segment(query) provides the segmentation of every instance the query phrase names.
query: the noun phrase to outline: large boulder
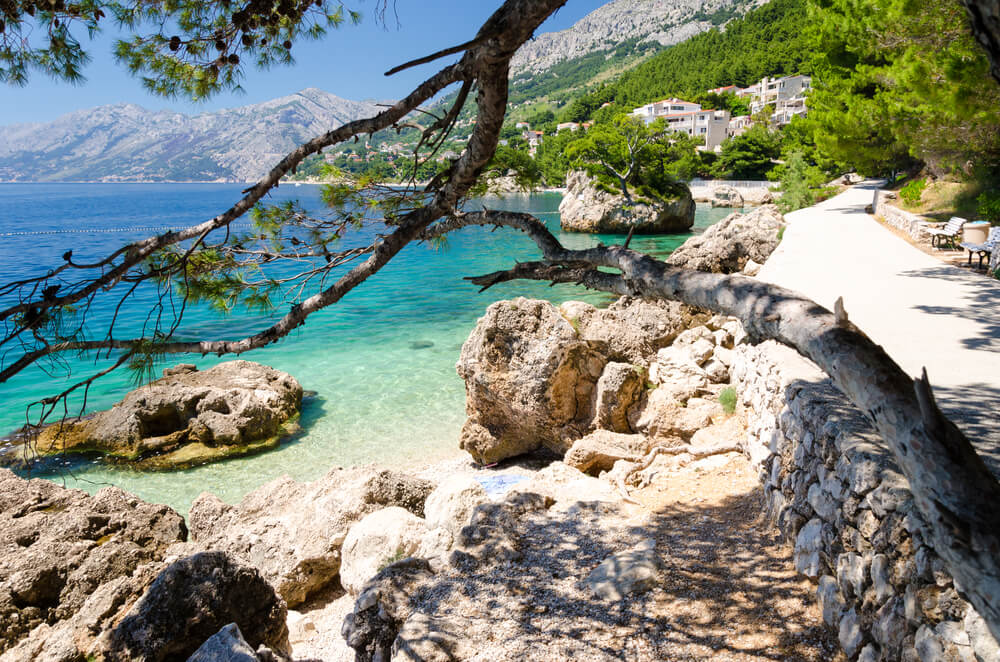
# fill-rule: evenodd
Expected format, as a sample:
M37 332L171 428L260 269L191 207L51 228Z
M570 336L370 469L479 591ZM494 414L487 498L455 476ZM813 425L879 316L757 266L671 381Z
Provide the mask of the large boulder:
M0 654L28 638L38 645L44 644L51 629L77 615L94 593L113 585L123 601L137 599L146 583L130 584L133 574L141 574L138 569L163 560L171 544L185 541L187 533L183 518L167 506L146 503L119 488L105 487L92 496L78 490L69 490L45 480L24 480L7 470L0 469ZM23 657L14 656L8 659L33 659L36 655L26 653Z
M102 638L101 647L106 649L106 659L152 662L174 659L187 659L208 639L229 623L235 623L252 649L261 645L289 654L286 605L256 570L236 563L224 552L204 552L174 562L161 572L146 592Z
M342 561L340 571L341 584L350 593L357 595L365 583L390 563L415 555L428 529L426 521L399 507L391 507L371 513L352 526L342 546Z
M486 491L478 481L469 476L453 476L442 481L428 497L425 506L426 520L430 528L443 528L453 536L457 536L463 527L467 525L476 507L490 501Z
M708 320L710 316L678 302L650 300L631 297L622 297L601 310L588 303L577 301L565 302L559 306L559 311L577 330L581 338L593 344L610 360L646 366L658 350L669 345L684 330Z
M702 234L690 238L667 258L667 264L702 271L729 274L741 271L749 260L763 264L778 245L780 231L785 221L775 205L765 205L745 214L734 213L710 227Z
M226 504L212 494L202 494L192 505L189 519L192 539L199 548L225 550L242 562L258 569L292 608L301 604L312 594L328 586L337 579L341 564L341 547L352 525L371 513L390 506L406 508L415 515L422 516L425 500L435 486L432 482L370 466L350 469L335 468L318 480L308 483L299 483L286 476L275 480L251 492L236 506Z
M562 228L567 231L597 233L627 234L631 231L637 234L657 234L687 232L693 225L696 206L687 185L677 183L673 194L654 200L639 199L629 200L623 195L605 190L583 171L572 171L567 176L567 192L559 207Z
M51 425L41 431L31 449L41 455L81 452L95 452L134 462L142 469L182 468L274 447L283 435L293 430L301 405L303 388L288 374L257 363L238 360L223 363L201 373L190 364L164 370L164 377L129 393L110 409L78 422L69 421Z
M498 302L489 307L463 346L456 370L465 382L468 419L462 429L460 444L479 463L490 464L506 458L533 451L544 446L562 455L586 430L592 419L591 405L594 388L606 363L605 357L580 335L577 329L548 302L520 298Z
M719 185L712 188L709 202L712 207L725 207L742 208L744 205L744 199L739 190L731 186L725 185Z

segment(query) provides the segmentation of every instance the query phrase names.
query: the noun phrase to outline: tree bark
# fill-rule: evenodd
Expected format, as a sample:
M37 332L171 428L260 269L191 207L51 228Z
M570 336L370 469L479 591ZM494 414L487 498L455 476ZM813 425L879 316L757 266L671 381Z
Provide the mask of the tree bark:
M987 52L991 65L991 74L1000 83L1000 0L962 0L970 17L970 27L975 37Z

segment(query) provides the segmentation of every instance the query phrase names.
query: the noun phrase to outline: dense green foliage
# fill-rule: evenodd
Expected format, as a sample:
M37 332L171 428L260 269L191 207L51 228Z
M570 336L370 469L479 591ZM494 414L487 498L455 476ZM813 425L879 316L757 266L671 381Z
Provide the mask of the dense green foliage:
M642 199L663 199L675 197L679 191L677 174L680 169L693 167L698 142L692 138L670 132L663 120L658 120L648 125L640 119L629 115L619 115L610 122L597 124L567 144L565 151L571 167L584 169L597 180L599 186L610 192L620 193L630 200L635 193Z
M291 50L297 40L322 38L328 28L337 26L347 20L360 21L360 14L335 1L325 4L311 0L252 0L246 4L220 0L202 2L191 0L130 0L123 2L103 0L68 2L61 0L30 0L0 3L0 83L27 84L31 69L73 82L82 80L81 66L90 58L79 39L81 31L92 37L108 20L127 29L133 36L116 42L115 56L133 74L140 75L149 91L164 96L184 95L199 100L221 89L237 89L246 61L261 68L293 62Z
M979 215L984 219L989 221L993 225L1000 225L1000 190L993 190L982 193L977 199L978 207L977 207Z
M719 178L757 180L764 179L773 166L773 161L778 158L781 152L781 141L780 134L760 124L756 124L742 134L731 138L723 142L719 156L714 169L715 173Z
M989 76L987 58L969 32L965 10L957 0L815 0L817 7L811 39L820 47L815 63L816 81L809 103L818 146L832 158L851 164L864 174L884 174L925 164L938 174L974 168L992 170L1000 163L1000 85Z
M920 204L922 195L927 186L927 182L925 178L919 178L911 181L901 188L899 192L900 197L908 206L916 206Z
M713 29L667 49L571 105L566 118L583 119L606 102L614 102L621 112L669 96L693 98L711 89L734 84L743 87L754 83L764 76L785 75L808 72L809 66L807 59L813 47L802 29L808 20L806 0L774 0L763 6L729 22L724 31Z

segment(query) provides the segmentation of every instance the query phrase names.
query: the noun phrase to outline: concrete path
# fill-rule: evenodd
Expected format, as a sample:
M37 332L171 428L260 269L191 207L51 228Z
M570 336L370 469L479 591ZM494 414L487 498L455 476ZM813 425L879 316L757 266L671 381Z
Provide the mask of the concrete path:
M942 408L978 446L996 473L1000 476L1000 282L944 263L906 243L865 213L865 206L871 203L877 185L869 181L819 205L785 215L789 223L780 245L758 275L760 279L794 289L832 310L835 299L842 295L848 318L878 343L910 374L916 376L925 366Z

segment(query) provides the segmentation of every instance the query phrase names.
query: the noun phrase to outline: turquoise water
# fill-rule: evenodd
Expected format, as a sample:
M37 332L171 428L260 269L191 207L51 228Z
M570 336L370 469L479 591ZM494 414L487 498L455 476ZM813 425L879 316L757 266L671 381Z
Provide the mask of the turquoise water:
M608 296L571 286L523 282L501 284L482 294L461 278L509 267L514 261L537 258L537 249L522 233L469 228L451 235L444 249L412 244L379 273L332 308L310 317L306 324L281 343L241 356L289 372L316 395L306 399L302 419L304 432L272 452L177 472L143 473L89 459L66 460L32 473L91 491L112 483L154 502L167 503L185 513L198 493L208 490L233 503L256 486L286 473L301 481L315 479L332 466L364 463L421 464L454 454L464 415L464 386L453 370L462 344L486 307L495 300L521 296L545 298L558 302L576 298L600 305L609 302ZM150 229L186 225L210 218L239 198L240 185L0 184L0 283L35 274L61 263L61 253L73 248L75 262L101 255L125 242L149 235ZM0 433L24 425L27 405L67 387L76 378L107 364L89 356L26 372L0 386ZM567 246L576 248L622 241L622 237L558 233L558 193L486 200L488 206L531 212L546 222ZM202 308L190 310L181 334L237 338L268 324L268 317L240 314L224 317ZM88 395L87 410L106 409L132 387L130 375L122 370L97 381ZM688 235L633 238L632 248L663 257L679 245ZM318 186L280 187L272 200L298 199L308 208L319 209ZM146 295L129 306L120 322L122 331L140 329L154 299ZM96 301L90 329L98 329L110 319L114 301L104 296ZM702 229L729 213L699 206L695 229ZM166 363L193 362L203 369L226 359L179 355Z

